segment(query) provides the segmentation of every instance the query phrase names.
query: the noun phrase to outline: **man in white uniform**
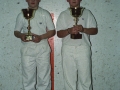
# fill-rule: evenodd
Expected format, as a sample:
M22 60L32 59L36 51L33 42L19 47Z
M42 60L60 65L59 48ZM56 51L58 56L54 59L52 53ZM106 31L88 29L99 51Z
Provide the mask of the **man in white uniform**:
M62 38L62 62L64 77L65 90L92 90L92 86L91 63L91 51L90 47L91 47L90 39L90 35L94 35L97 34L98 31L96 22L94 17L90 11L86 9L84 9L81 17L79 17L79 20L77 25L75 25L74 18L71 14L71 12L69 8L68 9L60 13L59 17L58 18L56 26L57 30L57 36L60 38ZM75 8L75 7L79 8L83 8L79 6L82 0L67 0L70 6L70 8ZM73 34L78 34L78 33L82 34L82 39L71 39L70 35Z
M21 49L22 66L23 82L23 86L24 90L51 90L51 78L50 74L51 70L50 61L50 51L51 51L49 46L48 41L47 39L55 35L55 30L54 25L52 21L51 17L48 11L41 8L39 5L40 0L26 0L26 1L28 4L28 8L33 9L35 9L35 13L34 17L30 20L31 31L33 36L34 36L34 39L29 41L25 39L25 36L28 31L27 26L28 28L28 23L27 19L25 19L22 12L17 16L15 28L14 34L16 37L21 39L23 45ZM47 32L46 30L47 28Z

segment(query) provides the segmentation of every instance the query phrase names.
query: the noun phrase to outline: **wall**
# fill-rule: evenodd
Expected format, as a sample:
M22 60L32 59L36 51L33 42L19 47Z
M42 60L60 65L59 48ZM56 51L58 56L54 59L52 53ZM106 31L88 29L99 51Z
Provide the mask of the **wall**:
M93 36L91 36L92 48L92 57L93 67L92 65L93 71L93 80L94 90L120 90L120 47L119 49L120 44L119 40L120 32L120 12L119 8L120 0L83 0L81 5L86 8L91 10L94 15L96 18L98 25L98 27L99 31L97 35ZM27 4L26 4L25 0L1 0L0 5L0 56L0 90L22 90L22 79L21 74L22 76L21 67L20 52L19 52L21 44L20 40L14 37L14 29L16 17L22 8L27 8ZM55 60L54 65L55 63L54 70L55 90L64 90L63 84L63 80L61 64L61 55L60 51L61 45L61 39L59 39L56 35L54 38L55 47L54 48L55 57L54 60ZM40 6L46 9L52 13L54 13L54 23L56 23L57 18L61 11L66 10L64 9L68 8L68 3L64 0L41 0Z

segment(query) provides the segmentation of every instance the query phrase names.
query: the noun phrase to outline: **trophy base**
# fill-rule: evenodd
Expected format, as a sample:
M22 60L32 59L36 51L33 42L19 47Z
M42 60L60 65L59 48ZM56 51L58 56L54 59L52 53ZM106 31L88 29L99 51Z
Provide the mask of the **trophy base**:
M80 33L76 34L71 34L71 39L82 39L82 34L78 34Z
M32 41L34 38L34 36L32 35L26 35L25 38L25 40Z

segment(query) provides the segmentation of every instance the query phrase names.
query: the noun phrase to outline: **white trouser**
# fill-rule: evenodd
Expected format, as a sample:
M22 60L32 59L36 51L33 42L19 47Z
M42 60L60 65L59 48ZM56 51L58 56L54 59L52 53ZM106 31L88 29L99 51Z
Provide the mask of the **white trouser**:
M35 89L40 90L51 90L51 82L50 73L51 69L50 62L50 48L48 44L29 44L29 43L25 45L21 48L22 67L23 81L23 86L24 90L37 90Z
M65 90L92 90L92 85L91 81L92 83L91 76L92 76L91 73L91 51L89 46L71 46L63 45L62 50L62 60L63 68L64 78Z

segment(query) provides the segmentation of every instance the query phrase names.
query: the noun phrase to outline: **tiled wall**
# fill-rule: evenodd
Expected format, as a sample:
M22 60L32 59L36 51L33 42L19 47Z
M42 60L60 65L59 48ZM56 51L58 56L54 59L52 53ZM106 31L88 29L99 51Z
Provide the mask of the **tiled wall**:
M83 0L81 5L86 8L91 10L94 15L96 18L98 25L98 27L99 31L97 35L93 36L91 36L92 48L93 76L93 80L94 90L120 90L120 41L119 36L120 38L120 8L119 3L120 5L120 0ZM19 52L21 44L20 40L14 37L14 29L16 17L22 8L27 8L27 4L26 4L25 0L1 0L0 3L0 90L22 90L22 79L21 75L22 75L21 69L21 65L20 52ZM64 90L63 84L63 80L61 64L61 55L60 51L61 45L61 39L59 39L56 35L54 38L55 47L54 48L55 58L54 77L55 75L54 81L55 79L55 90ZM52 13L54 13L54 23L56 23L57 18L61 11L66 10L64 9L68 8L68 3L64 0L41 0L40 6L46 9Z

